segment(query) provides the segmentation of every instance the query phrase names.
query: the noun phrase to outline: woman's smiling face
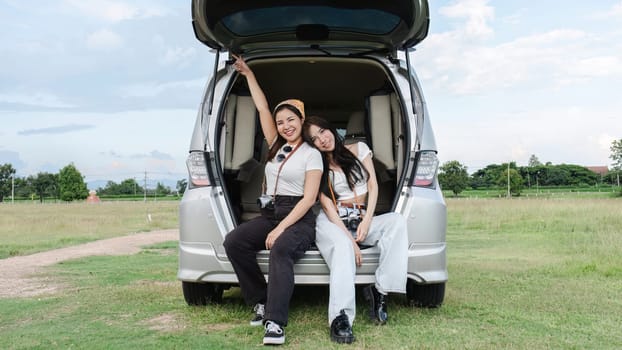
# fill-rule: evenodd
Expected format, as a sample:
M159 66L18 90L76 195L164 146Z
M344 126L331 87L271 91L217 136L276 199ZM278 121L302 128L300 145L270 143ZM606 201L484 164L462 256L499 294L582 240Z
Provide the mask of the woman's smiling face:
M302 136L302 119L292 111L286 108L283 108L278 111L275 116L275 120L278 133L289 143L295 143L299 141Z
M320 127L316 125L309 125L309 135L313 144L316 148L322 152L332 152L335 148L335 138L333 134L329 129L325 129Z

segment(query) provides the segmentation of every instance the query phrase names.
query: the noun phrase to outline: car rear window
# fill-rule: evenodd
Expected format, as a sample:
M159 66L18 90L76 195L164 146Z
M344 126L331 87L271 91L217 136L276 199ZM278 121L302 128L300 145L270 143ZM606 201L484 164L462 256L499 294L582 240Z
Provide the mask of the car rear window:
M333 30L356 32L377 35L390 33L400 22L400 17L377 9L349 9L320 6L283 6L279 7L246 10L234 13L223 18L222 22L227 29L238 36L247 36L285 31L291 31L301 24L322 24Z

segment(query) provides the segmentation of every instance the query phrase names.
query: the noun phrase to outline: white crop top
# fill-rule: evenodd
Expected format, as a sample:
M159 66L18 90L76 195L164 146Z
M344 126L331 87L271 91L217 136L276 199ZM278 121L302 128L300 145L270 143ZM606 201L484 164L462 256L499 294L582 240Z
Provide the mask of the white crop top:
M336 171L334 170L331 172L332 178L333 189L338 200L345 200L355 198L355 193L349 188L345 174L341 171ZM362 162L368 156L373 157L372 152L366 144L362 142L358 142L356 145L357 149L357 158ZM368 193L367 183L367 179L356 182L354 188L357 196Z
M319 151L305 142L303 142L293 154L288 154L289 157L281 170L278 181L276 194L290 196L303 196L304 192L304 183L306 171L313 170L323 170L323 163L321 155ZM273 159L267 162L265 169L266 183L266 194L273 195L279 168L282 164L277 159L279 154L287 154L281 149Z

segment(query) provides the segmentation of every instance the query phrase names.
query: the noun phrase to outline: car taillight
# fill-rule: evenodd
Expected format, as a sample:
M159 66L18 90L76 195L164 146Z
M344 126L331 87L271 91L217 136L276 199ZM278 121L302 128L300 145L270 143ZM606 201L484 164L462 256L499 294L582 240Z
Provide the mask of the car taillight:
M188 169L190 181L190 185L195 187L204 186L210 186L210 180L204 154L203 152L191 152L188 157L186 163Z
M435 176L436 178L439 162L435 151L421 151L418 162L416 168L416 173L414 177L414 186L423 187L434 188L435 184Z

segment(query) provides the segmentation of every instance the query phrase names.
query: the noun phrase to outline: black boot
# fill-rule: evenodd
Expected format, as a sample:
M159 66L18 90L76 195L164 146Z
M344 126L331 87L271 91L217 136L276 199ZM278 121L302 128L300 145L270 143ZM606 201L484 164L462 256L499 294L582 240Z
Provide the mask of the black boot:
M339 343L345 343L350 344L355 340L349 320L344 310L341 310L339 315L332 321L331 326L331 331L330 335L332 341Z
M369 285L363 289L365 299L369 302L370 308L369 315L370 319L378 324L384 324L388 321L387 304L387 296L382 294L378 292L374 285Z

